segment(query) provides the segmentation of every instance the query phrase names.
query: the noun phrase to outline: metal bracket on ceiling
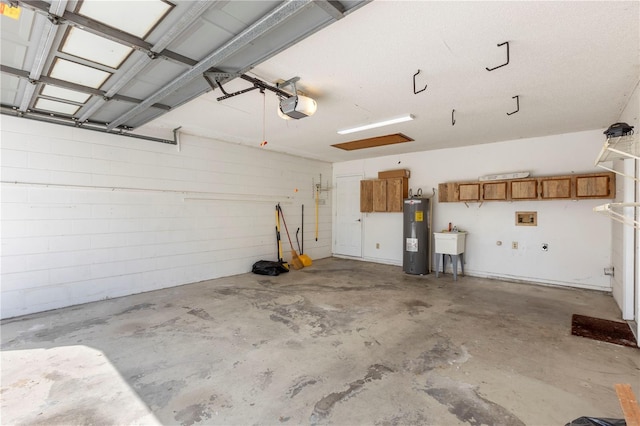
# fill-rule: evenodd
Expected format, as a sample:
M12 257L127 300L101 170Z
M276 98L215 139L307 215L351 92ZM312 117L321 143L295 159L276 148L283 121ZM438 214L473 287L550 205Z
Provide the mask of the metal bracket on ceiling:
M239 77L244 80L252 83L260 88L268 90L275 93L278 97L289 97L293 94L288 93L280 88L278 84L274 87L256 78L243 74ZM299 77L295 77L296 81L299 80Z
M222 79L225 77L219 77L215 75L219 73L211 73L214 78L213 79L212 81L207 72L202 76L211 88L214 91L217 87L218 88L226 95L228 94L227 93L223 88L221 84L220 79Z
M217 72L209 71L204 73L205 77L212 77L217 81L222 81L226 79L232 79L240 76L240 74L239 73Z
M202 75L213 90L219 88L225 96L218 97L217 100L220 101L257 89L262 93L266 90L273 92L280 97L290 97L292 95L280 89L281 86L298 81L300 77L295 77L283 83L279 83L275 88L263 81L245 74L218 72L207 72ZM226 92L222 86L222 82L238 77L253 84L251 88L244 89L231 93Z
M232 97L255 90L260 88L260 86L256 85L253 86L249 88L241 90L231 93L227 93L223 88L220 82L216 81L217 84L220 89L224 94L224 96L218 97L217 100L219 101Z
M280 83L277 83L276 87L280 89L287 86L291 86L292 88L291 92L293 94L288 96L295 96L297 93L296 83L300 78L296 76L285 81Z
M451 114L452 120L452 126L455 125L456 122L455 117L455 109L453 109Z
M59 16L53 14L49 14L48 13L47 18L53 25L61 25L63 22L63 18Z
M15 114L19 117L23 117L24 115L24 111L19 109L18 107L14 106L13 105L12 109Z
M420 90L416 90L416 76L421 72L418 68L418 70L413 76L413 88L414 94L417 94L427 89L428 85L426 83L424 87L424 88Z
M503 45L506 45L507 60L504 64L491 68L486 67L487 72L488 71L492 71L496 69L500 68L507 65L509 62L509 42L507 41L496 45L499 47Z
M174 138L174 143L176 146L178 151L181 151L181 148L179 136L179 130L183 127L181 126L177 127L172 130Z
M324 10L328 14L336 20L343 19L345 12L345 8L339 1L329 0L315 0L314 4Z
M218 88L223 92L224 96L217 99L219 101L228 97L234 96L241 93L237 92L230 94L225 91L222 85L222 81L234 79L240 75L235 73L216 72L212 72L211 71L203 73L203 77L207 83L208 83L212 90ZM248 89L253 90L254 88Z
M515 95L517 96L512 97L512 99L516 99L517 105L517 109L514 111L510 113L506 113L507 115L511 115L516 113L519 112L519 95Z

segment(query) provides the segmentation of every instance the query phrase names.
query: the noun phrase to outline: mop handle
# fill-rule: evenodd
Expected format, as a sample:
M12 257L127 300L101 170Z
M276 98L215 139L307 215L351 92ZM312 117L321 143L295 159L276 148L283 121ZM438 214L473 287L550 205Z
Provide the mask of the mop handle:
M319 190L317 186L316 189L316 200L315 204L316 214L315 233L315 240L318 241L318 224L319 218L318 220L319 208Z

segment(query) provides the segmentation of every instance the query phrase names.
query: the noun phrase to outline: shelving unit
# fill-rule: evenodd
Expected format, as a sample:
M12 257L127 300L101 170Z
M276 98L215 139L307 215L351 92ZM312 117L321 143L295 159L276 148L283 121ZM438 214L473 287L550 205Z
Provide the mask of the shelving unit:
M606 170L636 181L640 181L636 176L629 175L613 169L604 165L607 162L620 159L633 159L640 160L640 146L638 133L632 135L608 138L595 161L595 165ZM607 203L593 208L594 212L601 213L620 223L640 229L640 221L636 220L639 214L640 203Z
M593 208L594 212L602 213L608 216L612 219L626 225L632 226L637 229L640 229L640 221L633 219L636 217L636 213L635 209L640 208L640 203L607 203ZM634 210L627 215L626 216L624 210L626 208L631 208Z
M634 134L632 135L608 138L595 161L596 166L634 180L638 181L639 179L634 176L630 176L608 167L602 164L611 161L621 159L627 159L631 158L640 160L640 144L638 140L638 134Z

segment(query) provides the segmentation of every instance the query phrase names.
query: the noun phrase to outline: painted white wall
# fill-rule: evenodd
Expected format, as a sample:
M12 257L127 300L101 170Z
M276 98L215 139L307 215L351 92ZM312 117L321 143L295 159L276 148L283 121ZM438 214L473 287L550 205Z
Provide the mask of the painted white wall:
M313 260L331 255L331 200L320 206L320 236L317 243L313 237L315 220L312 180L331 176L332 164L182 134L180 151L175 146L43 123L2 115L1 142L1 229L2 233L0 314L4 318L247 272L256 260L277 260L275 236L275 204L281 202L294 245L296 228L301 226L301 204L305 204L305 250ZM290 259L290 248L283 228L284 260Z
M611 265L611 220L593 212L593 208L607 200L505 202L469 203L468 207L463 203L437 203L437 194L434 198L434 230L444 230L450 222L467 232L465 272L471 275L611 291L610 277L604 275L604 268ZM378 171L402 168L411 169L409 185L415 191L421 187L425 195L437 189L439 183L452 181L475 180L480 176L504 172L527 171L533 176L559 175L603 171L593 165L604 141L604 136L601 130L510 141L467 147L389 156L334 164L334 176L362 173L365 178L376 178ZM397 213L363 213L363 260L402 265L402 215ZM515 226L515 211L538 211L538 227ZM541 248L542 243L549 243L549 250L545 253ZM511 248L512 241L517 241L519 246L516 251Z

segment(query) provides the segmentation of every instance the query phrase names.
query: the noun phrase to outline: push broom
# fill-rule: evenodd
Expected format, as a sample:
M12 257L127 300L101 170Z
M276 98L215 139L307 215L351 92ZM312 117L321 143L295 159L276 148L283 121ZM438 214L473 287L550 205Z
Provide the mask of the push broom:
M304 266L293 246L284 216L283 212L279 204L277 206L283 221L284 226L290 243L292 260L291 262L294 269L298 270L303 268Z
M276 219L276 235L277 245L278 257L278 261L288 272L289 268L289 265L285 262L284 261L282 255L282 247L280 235L280 221L279 206L277 203L275 211Z

